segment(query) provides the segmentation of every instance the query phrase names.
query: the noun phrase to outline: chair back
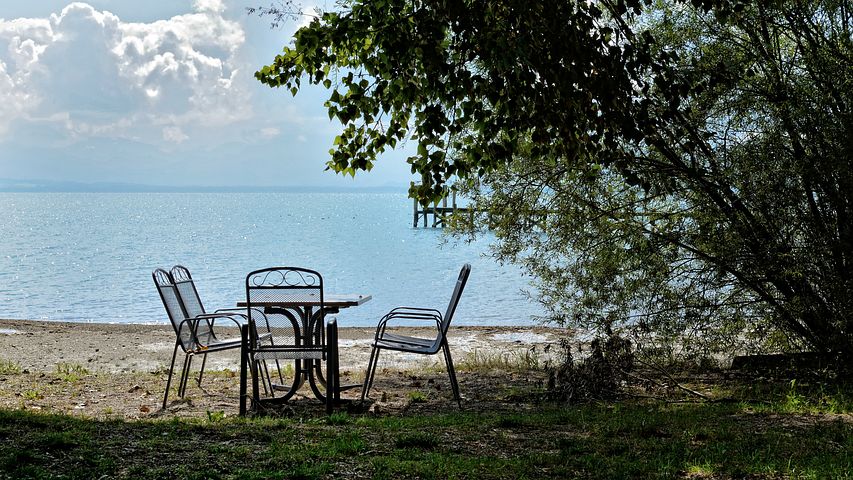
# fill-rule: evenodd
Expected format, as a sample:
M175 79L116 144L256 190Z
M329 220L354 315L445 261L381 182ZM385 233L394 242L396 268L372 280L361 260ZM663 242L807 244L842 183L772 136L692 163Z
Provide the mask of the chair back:
M175 265L171 270L169 274L175 287L187 318L192 318L206 313L189 270L185 267L180 265ZM196 330L197 338L209 341L215 338L213 334L211 321L204 321L199 324Z
M291 349L304 344L308 335L312 335L311 345L315 348L322 348L325 310L322 275L315 271L298 267L272 267L251 272L246 277L247 312L252 328L256 329L255 335L271 332L275 349ZM263 318L257 313L265 310L270 302L276 305L273 313L269 309ZM313 327L310 332L302 331L305 325ZM310 309L313 319L304 317Z
M159 268L153 271L152 275L154 282L172 325L178 338L179 343L185 351L193 348L194 343L191 330L188 324L181 332L180 325L187 317L185 312L176 287L170 275L166 270Z
M443 317L441 327L441 334L442 336L446 335L448 329L468 279L471 268L470 264L466 263L462 268L457 279L453 293L446 311Z

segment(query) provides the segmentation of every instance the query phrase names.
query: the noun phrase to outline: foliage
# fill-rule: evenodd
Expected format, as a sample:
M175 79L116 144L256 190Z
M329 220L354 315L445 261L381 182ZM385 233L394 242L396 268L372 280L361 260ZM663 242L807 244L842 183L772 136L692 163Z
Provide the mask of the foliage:
M607 0L588 2L346 0L296 33L295 42L255 75L263 83L298 93L303 80L330 89L327 112L343 126L331 152L330 169L348 174L371 169L378 154L410 138L418 142L417 154L407 160L423 181L409 192L426 203L443 196L448 180L472 195L483 212L470 230L488 226L498 237L497 257L527 266L552 320L601 332L631 329L652 344L678 344L688 356L747 347L803 348L853 353L853 163L853 30L848 1L787 2Z
M618 397L621 392L625 376L634 368L634 352L630 341L616 335L611 335L606 338L597 338L591 342L589 355L582 360L575 359L570 346L565 340L561 341L565 358L555 367L550 369L548 387L550 395L569 402L576 401L610 399Z

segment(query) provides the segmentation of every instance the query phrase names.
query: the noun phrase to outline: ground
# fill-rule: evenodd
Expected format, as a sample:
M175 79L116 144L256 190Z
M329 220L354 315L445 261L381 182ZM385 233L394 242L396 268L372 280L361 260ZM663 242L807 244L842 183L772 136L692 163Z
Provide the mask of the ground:
M808 375L793 378L723 370L655 375L655 371L636 371L617 398L567 402L549 393L546 365L554 354L557 331L546 329L455 328L450 336L463 398L461 409L454 403L441 357L415 358L388 354L381 361L371 399L361 404L357 387L344 395L355 401L331 415L306 391L272 414L238 418L238 382L235 357L213 356L201 387L191 381L184 400L172 393L166 409L160 409L174 335L168 327L70 324L0 321L0 478L308 478L312 479L357 478L385 479L408 478L853 478L853 389L848 382ZM369 353L370 329L343 329L343 383L360 383Z
M205 416L211 411L233 416L238 410L238 352L220 352L209 356L201 388L192 381L183 400L176 397L174 381L166 411L160 410L174 344L175 332L167 325L83 324L8 320L0 320L0 407L92 416L113 416L131 419L168 416ZM551 346L558 341L558 330L540 327L461 327L452 329L449 338L459 374L460 387L466 404L475 409L498 408L499 400L518 389L542 385L545 374L519 371L551 360ZM449 382L441 355L425 356L382 352L370 406L375 411L394 411L452 405ZM342 384L362 383L374 330L367 328L341 328L340 333ZM307 408L322 407L305 387L291 404ZM360 388L345 392L344 398L359 399ZM426 331L407 329L407 334L428 335ZM429 398L448 400L437 403L422 401ZM178 352L178 371L184 354ZM197 358L194 363L195 372L201 363Z

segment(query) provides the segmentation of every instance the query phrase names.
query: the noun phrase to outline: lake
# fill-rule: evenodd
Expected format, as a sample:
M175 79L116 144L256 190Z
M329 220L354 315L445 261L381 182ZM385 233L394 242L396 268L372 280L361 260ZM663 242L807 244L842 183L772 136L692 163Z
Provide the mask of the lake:
M207 310L232 306L245 295L244 282L248 271L273 266L300 266L314 269L323 274L327 293L357 293L373 295L373 299L360 307L343 310L338 316L341 326L374 326L388 309L401 305L431 307L444 311L462 263L472 263L472 273L453 323L461 325L532 325L539 308L524 293L529 281L515 265L500 265L488 257L489 236L468 244L444 237L440 229L412 229L412 202L405 194L387 193L0 193L0 315L4 318L84 322L169 323L151 278L152 269L180 264L190 268Z

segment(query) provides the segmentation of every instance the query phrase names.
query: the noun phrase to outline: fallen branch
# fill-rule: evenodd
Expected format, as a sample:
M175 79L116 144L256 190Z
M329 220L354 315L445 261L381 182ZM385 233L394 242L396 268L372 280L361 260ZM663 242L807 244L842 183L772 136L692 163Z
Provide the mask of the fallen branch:
M664 375L672 383L669 386L674 386L683 391L707 401L713 401L713 399L701 393L691 389L681 384L666 370L656 365L645 362L638 358L635 358L635 361ZM663 387L666 387L667 385L655 380L643 378L632 374L628 372L622 372L625 374L633 377L639 380L651 382Z

